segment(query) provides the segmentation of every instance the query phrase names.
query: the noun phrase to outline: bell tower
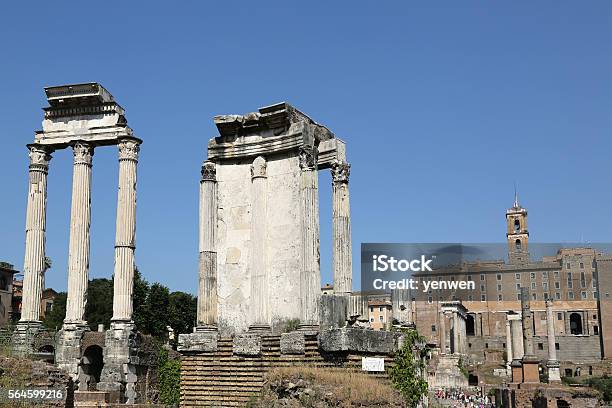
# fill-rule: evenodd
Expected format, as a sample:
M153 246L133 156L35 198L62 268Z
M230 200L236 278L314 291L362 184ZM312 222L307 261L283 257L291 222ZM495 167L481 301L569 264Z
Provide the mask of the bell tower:
M527 263L530 259L528 249L528 243L529 233L527 227L527 210L520 205L518 200L518 196L515 190L515 197L513 206L506 211L507 231L508 255L510 263Z

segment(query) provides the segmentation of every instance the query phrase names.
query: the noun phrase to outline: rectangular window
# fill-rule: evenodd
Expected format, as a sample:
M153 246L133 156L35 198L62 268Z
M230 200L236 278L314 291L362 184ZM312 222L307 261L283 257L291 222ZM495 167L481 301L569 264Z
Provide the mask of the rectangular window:
M515 278L516 280L520 280L521 278L521 274L519 273L515 273Z
M555 289L560 289L560 282L556 281L555 284Z
M544 292L543 294L544 300L549 300L549 296L548 292Z
M548 271L543 271L542 274L542 278L544 279L548 279Z
M574 293L570 291L569 293L568 291L568 298L569 300L573 300L574 298Z
M498 294L498 301L502 301L503 299L502 294Z
M586 288L586 276L585 272L581 272L580 275L581 288Z
M570 269L571 268L571 264L570 263L566 263L566 269Z
M543 344L544 343L538 343L538 350L542 350L544 349Z
M598 292L596 291L594 292L593 293L593 297L594 299L598 299L599 298L598 296Z
M573 288L572 274L570 273L568 273L567 276L567 287L569 288Z
M560 350L560 348L559 343L555 343L555 348L556 350Z
M428 302L429 304L433 303L433 297L431 296L428 297Z
M503 285L499 284L497 286L497 291L501 291L502 290L502 286Z
M536 282L532 282L531 285L531 290L535 290L536 288Z
M384 322L384 317L383 316L379 316L379 318L380 322Z
M480 280L483 281L485 280L485 275L484 274L480 274Z
M481 296L481 301L486 301L486 296L487 295L483 294Z
M516 285L516 290L520 290L521 286L518 282Z
M532 280L536 279L536 275L533 271L531 274L530 272L530 279Z
M535 300L533 301L537 300L537 295L536 293L532 293L532 300Z
M548 290L548 282L543 282L542 285L543 290Z
M521 294L519 293L517 293L517 300L520 301L521 299Z
M383 311L383 307L379 307L379 312L382 312Z
M593 271L592 276L592 284L593 288L596 288L597 286L597 277L598 279L597 272L595 271Z
M480 287L480 291L482 292L486 291L485 285L481 285Z
M559 279L560 277L560 272L558 271L554 271L554 277L555 279Z
M585 263L581 262L579 264L580 269L584 269L584 264Z
M502 280L502 274L497 274L496 277L497 280L500 281Z
M560 292L556 292L555 294L555 298L556 300L560 300L561 299L561 295Z
M558 312L557 315L557 320L563 320L563 316L562 312Z
M374 309L371 305L370 310L370 312L373 312L373 308Z
M581 293L581 299L586 300L587 298L587 292L583 291Z
M434 332L436 332L436 326L434 325L431 326L431 331Z
M467 279L468 281L472 281L472 275L467 275Z
M598 326L593 326L593 331L596 336L597 334L598 336L599 332Z

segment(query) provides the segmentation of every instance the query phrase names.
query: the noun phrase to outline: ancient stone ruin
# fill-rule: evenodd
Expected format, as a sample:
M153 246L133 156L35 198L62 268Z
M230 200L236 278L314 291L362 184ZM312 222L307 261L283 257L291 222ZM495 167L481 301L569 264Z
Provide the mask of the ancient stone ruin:
M69 374L80 389L87 389L88 375L82 368L82 339L89 328L84 318L88 280L90 236L89 232L91 211L90 205L92 164L95 149L107 146L117 146L119 155L119 187L118 191L115 251L113 315L110 328L106 333L104 352L104 367L97 389L124 393L127 401L134 401L135 391L137 358L135 358L136 333L132 317L132 298L134 271L136 191L137 162L141 141L128 126L124 110L104 87L96 83L79 84L45 88L49 106L45 108L42 130L36 132L34 143L28 145L30 160L26 231L23 302L22 314L13 338L14 350L17 354L30 354L33 338L43 327L39 318L40 302L45 270L45 237L47 190L47 177L52 153L58 149L73 148L74 158L68 265L68 286L66 316L58 338L56 363Z
M200 189L200 250L197 325L191 334L180 334L178 350L183 354L181 382L183 405L189 406L201 403L241 406L260 389L265 371L272 366L311 364L359 369L362 356L378 357L382 364L398 346L400 336L396 333L347 326L347 320L356 321L366 313L362 297L352 295L351 235L348 185L350 166L347 160L345 144L330 131L287 103L278 103L244 115L224 115L213 118L220 134L208 143L208 157L202 166ZM320 289L318 171L327 169L332 171L334 295L322 295ZM288 323L298 321L298 331L287 330Z

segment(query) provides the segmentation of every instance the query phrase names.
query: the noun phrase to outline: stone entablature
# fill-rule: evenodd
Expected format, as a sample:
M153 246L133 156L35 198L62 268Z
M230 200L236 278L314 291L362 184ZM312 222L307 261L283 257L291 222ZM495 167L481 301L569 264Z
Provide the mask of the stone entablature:
M124 109L116 103L112 95L101 85L96 83L79 84L58 86L45 88L49 107L44 108L45 115L42 125L43 129L35 133L35 143L42 145L48 145L56 148L63 148L77 141L84 141L96 145L116 145L122 137L134 137L132 129L127 126Z

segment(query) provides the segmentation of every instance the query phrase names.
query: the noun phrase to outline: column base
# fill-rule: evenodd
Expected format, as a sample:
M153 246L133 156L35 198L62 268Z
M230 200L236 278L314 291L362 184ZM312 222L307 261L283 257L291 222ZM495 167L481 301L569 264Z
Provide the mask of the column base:
M35 351L34 349L33 342L36 334L43 330L43 326L41 321L19 321L17 324L12 337L12 354L19 357L25 357L31 354Z
M561 382L560 371L560 365L558 361L554 360L549 360L546 365L547 366L548 374L548 381L549 383L554 382Z
M195 327L194 327L193 331L194 333L209 332L216 332L218 331L218 327L215 325L199 325Z
M319 333L320 329L320 328L319 324L313 323L300 323L298 327L298 331L302 332L307 335L315 335Z
M82 355L81 347L83 334L90 329L86 322L83 321L79 322L72 322L64 323L61 330L58 332L58 336L56 354L56 362L57 366L69 375L77 386L79 390L87 390L89 376L85 375L80 368L80 364Z
M511 364L512 383L518 384L523 382L523 373L521 360L517 359L514 359Z
M265 324L254 324L249 326L248 331L250 333L258 333L263 335L267 333L271 333L271 328L269 325Z
M523 383L540 383L539 372L539 359L535 356L524 356L522 360Z
M97 389L101 391L116 392L120 392L122 403L134 404L137 396L135 387L137 379L136 367L139 363L139 359L137 355L139 344L139 337L135 329L135 324L131 321L112 321L110 329L106 331L105 337L104 358L104 366L100 377L100 381L97 385Z

